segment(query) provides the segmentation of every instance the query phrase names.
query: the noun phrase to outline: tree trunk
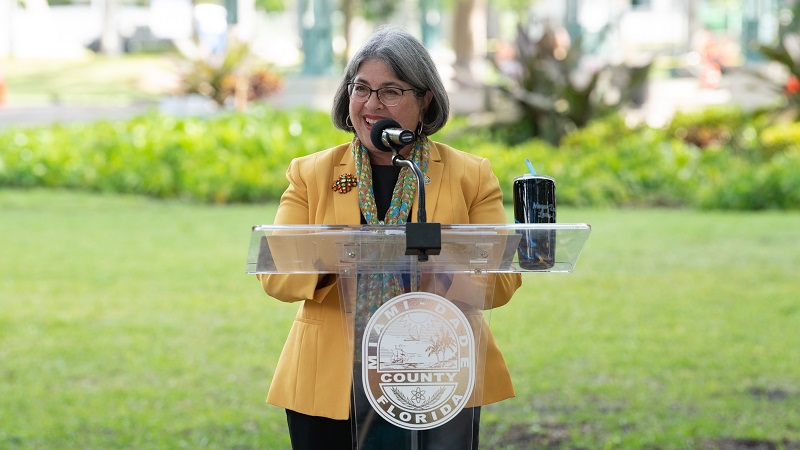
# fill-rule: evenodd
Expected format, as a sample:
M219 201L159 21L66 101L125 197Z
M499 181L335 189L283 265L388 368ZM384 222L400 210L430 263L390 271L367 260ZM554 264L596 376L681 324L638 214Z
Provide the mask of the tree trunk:
M342 58L343 64L345 67L350 58L351 38L351 34L350 30L352 25L354 5L355 0L341 0L341 8L343 15L344 22L343 25L343 34L345 41Z
M103 54L115 56L122 53L121 42L115 22L117 11L117 0L106 0L103 2L102 27L100 42L100 49Z
M474 35L472 27L472 14L476 4L476 0L457 0L453 22L454 33L453 36L453 47L455 51L455 64L456 73L463 71L468 74L471 60L474 54Z

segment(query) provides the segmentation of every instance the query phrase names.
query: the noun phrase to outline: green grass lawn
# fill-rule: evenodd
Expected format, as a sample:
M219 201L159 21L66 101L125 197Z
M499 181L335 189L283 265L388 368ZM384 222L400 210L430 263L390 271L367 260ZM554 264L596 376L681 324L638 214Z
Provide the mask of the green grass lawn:
M243 274L251 224L271 223L275 205L212 206L67 192L0 190L0 449L171 449L176 448L287 449L284 411L264 404L269 379L297 307L268 299L253 277ZM515 380L517 397L484 409L482 448L625 448L635 449L730 448L722 445L760 441L789 449L800 446L800 288L800 213L737 213L664 210L561 210L560 222L589 222L594 228L574 274L530 274L512 303L492 313L491 322Z
M17 58L0 60L0 70L5 76L8 88L8 105L36 105L52 103L85 104L104 104L127 103L135 101L155 101L174 84L175 69L171 57L160 55L127 55L115 57L88 54L84 57L75 59L31 59Z

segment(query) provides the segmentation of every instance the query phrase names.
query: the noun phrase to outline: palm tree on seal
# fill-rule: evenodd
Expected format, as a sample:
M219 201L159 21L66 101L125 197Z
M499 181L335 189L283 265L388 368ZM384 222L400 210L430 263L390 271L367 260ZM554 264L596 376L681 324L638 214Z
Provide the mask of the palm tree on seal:
M437 365L447 360L447 351L452 350L454 355L456 350L456 342L451 333L444 331L440 328L435 335L430 341L431 345L426 348L429 356L437 355Z

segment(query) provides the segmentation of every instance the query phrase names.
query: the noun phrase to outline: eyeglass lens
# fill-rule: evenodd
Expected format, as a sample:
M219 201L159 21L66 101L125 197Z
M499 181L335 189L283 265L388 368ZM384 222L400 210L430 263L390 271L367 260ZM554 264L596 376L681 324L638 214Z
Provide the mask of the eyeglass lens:
M392 87L386 87L378 89L372 89L365 85L358 83L352 83L349 85L350 97L360 102L366 102L374 91L377 95L380 102L387 106L394 106L398 104L405 90Z

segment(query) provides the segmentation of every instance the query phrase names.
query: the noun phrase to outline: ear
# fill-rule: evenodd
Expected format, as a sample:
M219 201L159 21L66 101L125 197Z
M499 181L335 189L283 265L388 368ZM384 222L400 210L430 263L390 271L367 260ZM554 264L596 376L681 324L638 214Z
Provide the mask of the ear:
M423 109L423 115L428 106L432 100L433 98L433 92L429 89L420 100L421 106L422 111Z

